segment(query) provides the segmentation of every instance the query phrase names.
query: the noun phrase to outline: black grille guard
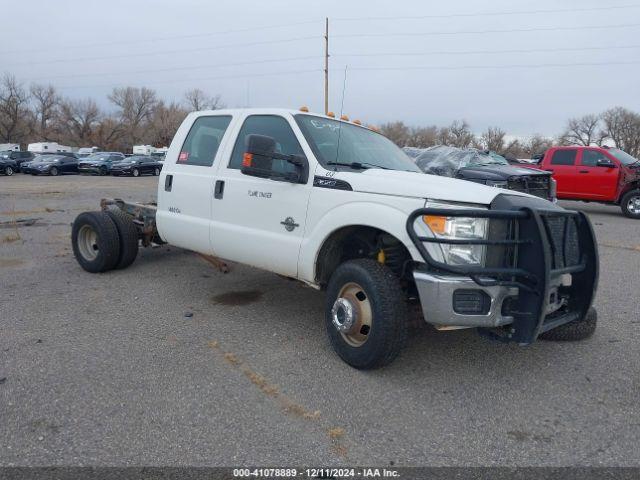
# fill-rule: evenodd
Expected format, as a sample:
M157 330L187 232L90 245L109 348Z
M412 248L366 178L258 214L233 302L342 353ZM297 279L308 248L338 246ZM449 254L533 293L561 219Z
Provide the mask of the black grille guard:
M559 209L545 209L522 207L514 210L503 210L421 208L412 212L407 219L406 226L408 234L424 261L428 270L469 277L477 284L484 287L495 286L518 287L520 293L513 299L509 313L515 319L504 335L499 335L501 340L528 344L533 342L539 334L563 324L583 317L591 306L597 288L598 276L598 255L595 237L590 221L584 213ZM420 236L415 229L416 220L425 215L436 216L495 219L512 221L517 225L515 238L501 239L449 239ZM471 266L451 265L435 260L429 253L425 243L464 245L500 246L514 249L513 264L506 266ZM561 288L567 300L563 308L549 315L546 315L552 281L562 274L572 274L572 285ZM566 266L569 220L574 218L579 248L579 261ZM562 245L558 245L552 236L549 219L565 218ZM560 257L564 262L557 262Z

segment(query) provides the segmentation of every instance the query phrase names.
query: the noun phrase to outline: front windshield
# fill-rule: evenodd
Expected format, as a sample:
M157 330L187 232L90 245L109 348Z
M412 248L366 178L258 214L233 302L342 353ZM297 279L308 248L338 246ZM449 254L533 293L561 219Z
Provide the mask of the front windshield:
M625 152L617 148L613 148L608 150L611 154L623 164L626 165L630 165L639 161L632 156Z
M337 167L336 163L343 164L348 167L352 164L359 164L364 168L377 168L417 172L421 172L400 148L384 136L362 127L341 121L308 115L297 114L295 118L306 139L319 162L327 169L333 170Z
M86 157L85 157L84 161L104 161L108 160L109 156L108 154L93 154Z
M44 157L37 161L40 163L53 163L60 160L60 159L64 157L60 157L42 156Z

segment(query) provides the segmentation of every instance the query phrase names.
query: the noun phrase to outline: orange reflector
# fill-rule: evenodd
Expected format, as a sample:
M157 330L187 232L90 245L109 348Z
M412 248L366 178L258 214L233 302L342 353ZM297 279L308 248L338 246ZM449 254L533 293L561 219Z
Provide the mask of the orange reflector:
M427 215L423 216L423 220L435 234L444 234L446 231L446 225L447 217L441 216L435 216Z
M349 121L349 117L346 115L341 115L340 120L347 121Z
M361 125L361 121L357 119L356 119L352 121L354 122L353 123L357 125Z
M328 113L327 111L327 116L333 118L335 118L335 113L331 111L329 111Z
M299 110L302 112L309 112L309 108L306 106L301 106Z
M249 153L244 153L243 157L242 166L245 167L250 167L252 166L253 154Z

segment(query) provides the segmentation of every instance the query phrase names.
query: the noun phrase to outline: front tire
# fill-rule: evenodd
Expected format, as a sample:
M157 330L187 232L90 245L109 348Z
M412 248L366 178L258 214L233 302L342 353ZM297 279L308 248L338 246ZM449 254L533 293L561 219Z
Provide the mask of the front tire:
M104 176L108 175L108 171L106 167L100 167L99 171L99 175L102 176Z
M50 171L50 175L53 176L57 176L59 173L58 169L56 167L52 167Z
M154 176L158 176L160 173L160 169L156 167L154 170Z
M139 240L137 228L130 217L120 209L111 209L106 212L114 223L117 229L119 236L119 241L120 251L118 261L115 267L117 269L124 269L131 265L137 257L139 244Z
M6 166L5 169L5 174L8 176L12 176L14 172L12 167L10 166Z
M97 212L84 212L76 217L72 229L72 245L74 254L78 262L84 270L93 273L105 272L114 268L119 261L120 249L118 230L115 224L107 213L101 211Z
M139 170L136 168L135 167L132 171L132 176L134 177L138 177L140 174Z
M541 340L557 341L576 341L583 340L592 336L597 327L597 312L595 308L591 307L584 318L570 322L538 335Z
M407 333L407 308L405 296L395 275L389 268L373 260L367 259L358 259L345 262L339 266L332 275L328 283L325 310L325 325L333 349L347 364L359 369L372 369L381 367L390 363L398 356L406 341Z
M636 219L640 219L640 190L633 190L628 192L622 197L621 204L621 208L624 215L630 218Z

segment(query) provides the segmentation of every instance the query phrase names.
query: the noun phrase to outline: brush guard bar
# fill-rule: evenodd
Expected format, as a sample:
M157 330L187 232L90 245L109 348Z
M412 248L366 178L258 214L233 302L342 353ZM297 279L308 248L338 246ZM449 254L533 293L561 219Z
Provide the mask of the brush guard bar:
M594 234L590 221L584 213L557 208L544 209L525 207L498 210L424 208L418 209L409 215L406 224L408 234L426 264L418 266L417 270L424 268L431 272L447 273L471 278L480 287L502 286L518 288L518 295L511 298L503 308L505 315L513 316L514 322L505 329L484 332L501 340L529 344L536 340L539 334L574 320L583 319L590 307L596 292L598 277L598 253ZM511 223L512 238L463 239L449 239L421 236L415 231L416 220L426 215L450 217L480 218ZM510 261L495 266L465 265L452 265L435 260L426 247L427 243L457 245L484 245L488 249L494 247L511 249ZM562 295L563 307L547 315L550 295ZM577 262L567 262L571 248L577 248Z

